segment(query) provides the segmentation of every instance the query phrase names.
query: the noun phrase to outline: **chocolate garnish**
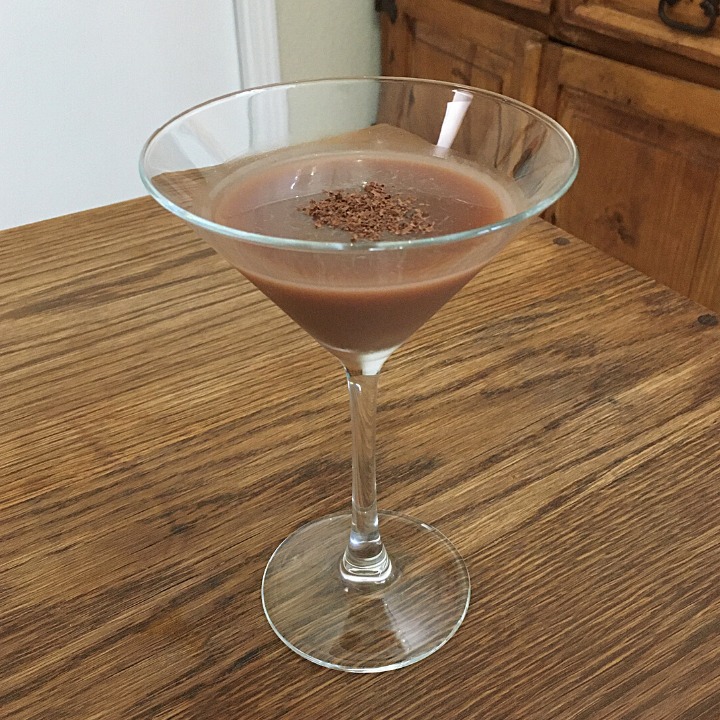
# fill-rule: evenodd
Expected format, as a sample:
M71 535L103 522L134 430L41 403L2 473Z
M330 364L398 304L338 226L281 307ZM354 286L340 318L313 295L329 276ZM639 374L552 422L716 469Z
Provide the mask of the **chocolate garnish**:
M350 240L354 242L361 239L378 240L385 234L400 236L425 234L433 230L435 224L417 202L416 198L388 192L383 184L376 182L368 182L360 191L340 190L326 191L326 198L319 200L312 200L305 206L297 208L312 218L316 227L327 227L353 233Z

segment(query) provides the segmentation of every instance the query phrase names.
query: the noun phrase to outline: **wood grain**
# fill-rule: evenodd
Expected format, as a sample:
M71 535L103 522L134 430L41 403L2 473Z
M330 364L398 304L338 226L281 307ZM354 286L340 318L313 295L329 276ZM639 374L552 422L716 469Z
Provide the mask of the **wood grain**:
M708 34L696 35L671 28L661 21L658 14L658 4L652 0L557 0L557 11L562 22L588 29L619 40L656 47L716 67L720 66L720 28L716 27ZM707 26L708 17L704 13L699 3L689 2L666 8L666 12L671 19L701 28Z
M591 2L563 0L549 6L550 16L528 10L537 0L506 0L398 0L398 19L394 24L383 14L383 72L464 83L506 94L538 107L565 126L580 148L581 168L575 185L546 218L710 309L720 311L720 207L718 190L720 90L717 69L683 55L680 45L647 46L631 21L639 11L644 20L658 8L645 0L616 4L618 16L628 15L623 43L615 39L602 23L575 24L573 17L595 12L608 13L614 0ZM719 56L715 36L692 40ZM680 3L674 13L700 12L696 3ZM488 123L480 121L472 134L484 133ZM684 35L666 28L656 16L653 22L673 35ZM426 124L436 124L421 113Z
M498 92L530 104L534 103L544 38L541 34L454 0L445 0L440 6L432 0L398 0L398 18L395 24L383 20L383 74L398 75L444 80Z
M174 219L145 199L1 233L0 238L0 411L0 707L4 718L409 718L710 720L720 716L720 368L720 327L715 316L576 239L538 221L388 362L382 384L379 423L380 505L420 516L450 536L467 560L474 588L470 611L458 635L439 652L412 668L376 676L353 676L319 668L290 653L277 639L263 617L258 590L264 565L274 547L298 524L349 503L349 431L340 367L285 317Z
M720 266L720 194L718 190L718 165L720 161L719 129L713 119L720 111L720 90L684 82L573 49L554 46L548 48L539 106L560 121L578 143L582 167L576 183L555 208L552 216L557 224L713 310L720 310L719 270Z

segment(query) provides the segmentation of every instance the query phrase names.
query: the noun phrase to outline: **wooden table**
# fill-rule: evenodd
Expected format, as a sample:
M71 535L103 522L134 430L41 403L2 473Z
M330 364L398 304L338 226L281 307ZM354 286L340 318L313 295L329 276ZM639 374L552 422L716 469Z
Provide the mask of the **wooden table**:
M349 504L349 427L339 365L175 219L145 199L5 232L0 237L0 715L4 718L405 718L718 720L720 714L720 331L715 316L596 250L538 221L386 364L378 429L381 506L420 516L449 535L466 559L474 586L469 614L457 635L439 652L412 668L362 677L323 669L295 656L276 638L263 616L259 593L263 568L274 547L298 524Z

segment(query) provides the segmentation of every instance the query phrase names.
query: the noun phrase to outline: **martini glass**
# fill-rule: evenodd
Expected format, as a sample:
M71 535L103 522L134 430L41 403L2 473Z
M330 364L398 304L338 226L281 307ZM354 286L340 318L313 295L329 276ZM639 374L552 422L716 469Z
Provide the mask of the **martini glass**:
M352 432L352 504L349 512L319 519L295 530L272 554L262 580L262 605L273 630L292 650L320 665L355 672L374 672L407 666L437 650L456 632L467 611L470 594L469 576L463 560L445 535L418 519L376 509L375 421L378 374L389 356L508 243L523 224L553 203L569 188L577 172L577 153L571 138L555 121L518 102L489 92L432 81L398 78L358 78L306 82L251 89L212 100L172 119L152 135L143 149L140 170L147 189L160 204L193 226L204 239L343 364L349 389ZM361 192L368 182L382 183L385 192L411 197L434 222L431 231L369 238L318 226L298 208L331 189Z

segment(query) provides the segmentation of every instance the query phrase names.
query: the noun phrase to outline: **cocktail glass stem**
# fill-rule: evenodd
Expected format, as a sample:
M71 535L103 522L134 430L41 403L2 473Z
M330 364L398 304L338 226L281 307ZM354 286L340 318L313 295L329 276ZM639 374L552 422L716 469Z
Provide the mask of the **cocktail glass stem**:
M377 394L379 373L365 374L360 370L346 370L350 404L352 432L352 516L349 540L340 564L340 571L345 583L351 586L374 586L384 584L393 578L393 566L381 538L377 512L375 441Z

